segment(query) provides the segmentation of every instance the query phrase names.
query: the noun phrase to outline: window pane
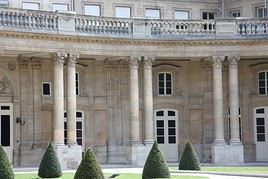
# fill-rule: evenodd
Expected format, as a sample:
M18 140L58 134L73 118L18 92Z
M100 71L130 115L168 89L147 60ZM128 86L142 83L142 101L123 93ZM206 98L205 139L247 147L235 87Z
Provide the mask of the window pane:
M39 10L39 3L32 3L24 2L23 5L23 9L34 10Z
M158 111L157 113L156 111L156 116L164 116L164 111Z
M8 115L1 115L1 145L4 146L10 146L10 116Z
M262 80L260 79L265 80L265 72L260 72L259 75L259 80Z
M129 7L116 7L116 17L123 18L130 18L131 16L131 8Z
M164 87L164 82L160 81L159 82L159 86L160 88Z
M171 74L166 74L166 79L167 81L171 81Z
M64 122L64 129L67 130L67 122Z
M175 112L173 111L168 111L168 116L175 116Z
M157 135L164 135L164 129L157 129Z
M260 142L264 142L265 140L265 134L257 134L257 141Z
M265 127L263 126L257 126L257 133L265 133Z
M156 19L160 19L160 10L158 9L146 9L145 12L145 17L148 18Z
M257 120L256 124L259 125L264 125L265 124L264 119L265 118L259 118L255 119Z
M260 109L256 109L256 113L259 114L264 114L264 108Z
M82 112L76 112L76 117L82 117Z
M64 112L64 118L68 117L67 116L67 112Z
M203 17L201 18L205 19L208 19L207 14L207 12L203 12Z
M189 18L189 12L187 11L175 11L175 19L180 20L188 20Z
M265 94L265 88L259 88L259 94Z
M214 13L209 13L209 19L214 19Z
M159 119L157 122L157 127L164 127L164 121L162 120L160 121Z
M168 127L176 127L175 122L175 120L169 120L168 123Z
M163 81L164 79L164 74L162 73L160 74L159 75L159 81Z
M1 110L10 110L10 106L1 106Z
M171 136L170 138L169 136L169 143L172 144L176 143L176 137L175 136Z
M76 122L76 128L78 129L82 129L82 122Z
M164 144L164 137L157 137L157 140L158 144Z
M69 10L68 5L69 4L61 4L53 3L52 6L52 10L55 11L68 11Z
M175 128L170 128L172 129L168 129L168 135L176 135L176 131Z
M168 82L166 82L166 87L169 88L171 87L171 82L166 81Z
M76 131L77 137L82 137L82 131L81 130L78 130Z
M169 95L173 94L172 93L172 92L171 88L167 88L166 90L166 94Z
M77 139L77 143L78 145L82 145L82 139Z
M259 82L259 87L265 87L265 81L261 80Z
M85 15L98 16L100 16L100 6L98 5L86 5L84 6L85 14Z
M164 88L159 88L159 93L160 95L164 94Z
M43 95L50 95L50 83L43 83Z

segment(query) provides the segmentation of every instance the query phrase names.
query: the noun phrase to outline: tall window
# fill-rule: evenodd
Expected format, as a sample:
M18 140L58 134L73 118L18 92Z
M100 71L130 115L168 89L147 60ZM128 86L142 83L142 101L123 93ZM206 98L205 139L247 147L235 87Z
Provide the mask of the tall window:
M38 3L27 2L23 2L22 7L23 9L32 10L39 10L40 8L40 4Z
M100 6L101 5L90 5L88 4L84 6L84 14L87 15L96 16L100 16L101 15Z
M231 11L230 13L230 17L234 18L241 17L241 14L239 10L235 10L237 11Z
M69 9L69 5L67 4L53 3L52 6L52 10L55 11L68 11Z
M51 94L51 83L49 82L43 82L42 85L42 92L43 96L50 96Z
M165 73L159 73L158 77L158 81L159 95L171 95L172 93L172 77L171 73L163 72Z
M213 12L203 12L202 15L202 19L206 20L210 20L215 18L215 13Z
M81 112L76 112L76 127L77 143L79 145L83 145L83 113ZM67 118L66 120L67 116L67 114L65 111L64 116L65 120L64 121L64 143L67 144Z
M266 11L264 6L260 6L262 7L256 7L256 18L266 18L267 16L267 9Z
M79 95L80 94L79 87L79 73L75 73L75 83L76 95Z
M261 71L263 72L259 72L258 75L258 80L259 94L262 95L267 95L268 93L268 71Z
M145 12L145 16L146 18L155 19L160 19L160 9L146 9Z
M189 18L189 12L188 11L184 11L176 10L175 13L175 19L178 20L188 20Z
M129 7L125 7L119 6L117 7L116 8L116 17L121 18L130 18L131 16L131 8Z

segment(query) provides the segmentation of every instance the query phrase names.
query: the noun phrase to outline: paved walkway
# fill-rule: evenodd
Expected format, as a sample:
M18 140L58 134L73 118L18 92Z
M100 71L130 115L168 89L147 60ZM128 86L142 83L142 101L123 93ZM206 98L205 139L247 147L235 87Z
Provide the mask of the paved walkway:
M196 172L184 172L172 171L171 169L171 173L172 175L183 176L202 176L207 177L211 179L253 179L268 178L268 175L248 175L240 174L242 175L234 174L228 174L216 173ZM128 166L115 166L117 165L111 166L113 165L109 166L105 165L101 167L104 169L102 169L104 173L118 174L123 173L134 173L141 174L143 170L143 168L135 168ZM14 169L15 173L37 173L38 169L39 168L16 168ZM75 170L65 170L62 172L75 172Z

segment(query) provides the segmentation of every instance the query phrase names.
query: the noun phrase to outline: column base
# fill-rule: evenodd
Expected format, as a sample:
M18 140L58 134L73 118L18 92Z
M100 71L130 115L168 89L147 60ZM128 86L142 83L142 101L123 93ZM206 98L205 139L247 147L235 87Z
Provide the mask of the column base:
M144 140L144 144L146 145L147 144L153 144L154 142L154 140L152 139L147 139L149 140Z
M54 148L59 160L62 169L77 169L82 159L82 147L78 145L72 146L68 146L70 147L63 145L54 145Z
M128 149L127 155L128 153L128 157L132 165L136 166L143 167L150 151L152 147L153 144L148 144L144 145L132 145L128 146L127 151Z
M240 165L244 163L244 158L243 145L238 143L237 143L234 145L228 145L223 143L221 144L215 144L215 142L212 146L212 163L216 164L214 165L229 166Z

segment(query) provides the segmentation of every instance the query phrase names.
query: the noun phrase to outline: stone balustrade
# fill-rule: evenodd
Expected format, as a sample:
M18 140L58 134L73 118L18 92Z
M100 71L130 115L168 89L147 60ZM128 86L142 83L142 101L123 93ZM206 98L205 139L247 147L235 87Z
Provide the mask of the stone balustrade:
M0 26L12 28L34 29L53 30L57 30L58 28L58 15L55 13L48 12L32 11L23 10L11 9L1 9L0 12Z
M262 35L268 34L268 20L266 19L257 20L255 19L240 19L242 20L237 20L236 25L237 23L237 28L238 32L237 33L244 36L247 35L251 36Z
M244 19L233 19L223 20L219 19L213 20L158 20L134 18L129 19L110 17L98 17L81 15L77 15L71 12L66 13L28 10L2 8L0 11L0 30L37 33L44 33L48 34L53 32L62 35L105 37L137 39L148 39L175 40L186 39L193 40L218 39L230 38L237 39L255 37L267 35L268 20Z

